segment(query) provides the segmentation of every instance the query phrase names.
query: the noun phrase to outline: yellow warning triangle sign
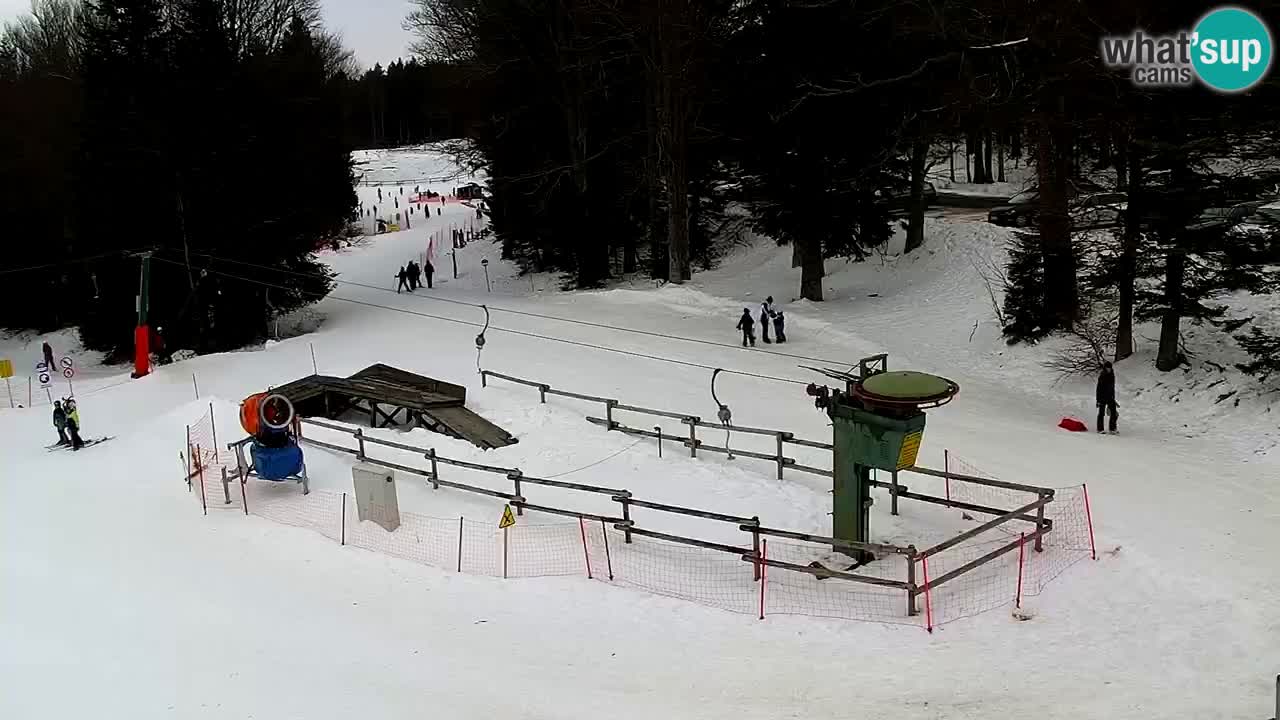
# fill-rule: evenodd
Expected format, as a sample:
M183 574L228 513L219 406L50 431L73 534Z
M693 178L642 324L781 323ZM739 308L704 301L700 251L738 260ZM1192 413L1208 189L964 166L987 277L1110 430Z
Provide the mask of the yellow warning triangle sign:
M506 505L504 509L499 525L499 529L505 529L516 524L516 520L510 505Z

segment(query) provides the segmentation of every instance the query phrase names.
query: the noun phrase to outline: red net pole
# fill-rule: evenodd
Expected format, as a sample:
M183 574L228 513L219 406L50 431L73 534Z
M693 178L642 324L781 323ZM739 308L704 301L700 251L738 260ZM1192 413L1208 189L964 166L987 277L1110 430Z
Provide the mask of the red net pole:
M585 526L584 519L580 516L579 520L580 524L580 530L584 555L584 560L586 565L587 575L588 579L593 579L587 546L585 532Z
M1087 484L1082 484L1088 529L1089 531L1091 550L1091 558L1096 561L1096 550L1093 527L1091 517L1090 503L1087 488Z
M1015 601L1015 607L1020 609L1020 602L1023 579L1024 557L1025 533L1020 533L1018 570L1017 587Z
M927 631L932 634L933 628L931 598L931 588L927 566L927 557L922 558L922 568L925 585L925 597L926 615Z
M608 575L609 580L612 581L614 578L611 565L611 560L607 534L607 528L604 520L601 519L602 534L604 541L604 545L606 556Z
M759 619L763 620L765 617L765 592L767 572L767 566L763 561L767 559L767 538L762 543L760 570L760 589L759 612Z

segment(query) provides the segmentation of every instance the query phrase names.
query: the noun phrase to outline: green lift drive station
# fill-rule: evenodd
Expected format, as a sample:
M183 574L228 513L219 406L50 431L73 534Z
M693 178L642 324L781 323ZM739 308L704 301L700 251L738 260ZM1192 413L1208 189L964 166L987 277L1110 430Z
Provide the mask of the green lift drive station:
M861 359L856 374L829 369L809 368L846 383L844 391L810 384L807 393L816 398L815 406L826 411L833 422L833 538L864 543L872 542L869 529L871 474L872 469L894 472L914 466L922 438L926 417L923 410L940 406L950 401L959 391L959 386L948 379L916 371L888 371L886 354ZM864 552L836 548L863 563L872 559Z

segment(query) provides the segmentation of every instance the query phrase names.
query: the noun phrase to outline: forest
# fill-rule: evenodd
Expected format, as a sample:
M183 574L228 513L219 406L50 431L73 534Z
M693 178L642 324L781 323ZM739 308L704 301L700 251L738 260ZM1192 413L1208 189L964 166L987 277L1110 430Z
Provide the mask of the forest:
M7 26L0 38L0 165L6 268L45 268L9 275L0 292L6 308L38 296L43 302L0 323L8 328L80 327L87 345L109 351L127 350L142 250L155 251L155 317L177 343L203 351L232 348L263 337L272 318L325 296L331 285L311 253L345 232L355 207L349 151L449 139L463 165L485 172L492 233L504 256L530 271L559 271L569 288L599 287L626 275L679 284L715 262L729 238L748 229L790 246L802 298L821 302L827 260L858 261L881 249L900 226L908 254L925 244L926 179L949 164L952 181L1000 183L1009 157L1033 166L1038 211L1033 226L1016 234L1008 266L992 269L993 296L1009 342L1033 342L1056 332L1080 336L1095 360L1132 355L1134 322L1159 321L1161 370L1182 365L1184 323L1213 323L1254 357L1246 370L1263 375L1280 370L1280 342L1273 330L1227 314L1218 299L1231 292L1276 292L1280 257L1274 230L1244 222L1243 210L1280 193L1280 85L1274 75L1245 93L1221 94L1199 86L1142 87L1100 59L1099 37L1142 29L1158 34L1192 26L1205 8L1200 4L943 0L935 3L739 0L414 0L406 22L416 39L411 58L362 70L324 25L316 0L37 0L32 13ZM202 255L295 269L288 292L243 283L231 286L194 268ZM1105 232L1081 232L1070 219L1080 187L1099 185L1124 197L1123 221ZM277 175L269 199L246 197L240 182L248 172ZM970 160L956 179L955 152Z

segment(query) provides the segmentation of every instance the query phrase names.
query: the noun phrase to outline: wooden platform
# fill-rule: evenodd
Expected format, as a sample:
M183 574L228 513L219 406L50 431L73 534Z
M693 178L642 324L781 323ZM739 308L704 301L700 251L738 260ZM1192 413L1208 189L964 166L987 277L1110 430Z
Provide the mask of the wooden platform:
M517 440L504 430L464 407L466 388L377 363L347 378L318 375L309 376L271 390L288 398L301 416L335 419L350 411L367 412L371 427L421 426L449 436L467 440L482 448L489 449L514 444Z

